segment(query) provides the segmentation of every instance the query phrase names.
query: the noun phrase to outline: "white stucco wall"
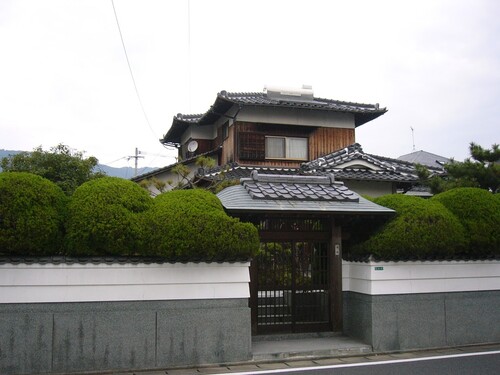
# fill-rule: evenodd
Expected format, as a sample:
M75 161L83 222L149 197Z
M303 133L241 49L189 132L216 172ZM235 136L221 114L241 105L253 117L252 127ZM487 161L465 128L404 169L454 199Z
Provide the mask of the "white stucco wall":
M343 274L343 291L349 291L372 295L414 294L423 293L454 292L500 290L500 261L496 260L488 261L435 261L421 262L417 261L399 262L343 262L342 270Z
M389 194L396 193L392 182L365 181L345 180L344 183L349 189L361 195L366 195L372 197L377 197Z
M314 111L305 109L291 108L269 107L251 108L253 107L243 107L238 114L237 120L242 121L262 123L268 123L294 125L309 126L315 126L337 128L346 128L355 129L354 114L328 111Z
M240 263L211 263L115 264L0 264L0 304L9 303L79 302L102 301L192 300L205 299L249 298L249 262Z

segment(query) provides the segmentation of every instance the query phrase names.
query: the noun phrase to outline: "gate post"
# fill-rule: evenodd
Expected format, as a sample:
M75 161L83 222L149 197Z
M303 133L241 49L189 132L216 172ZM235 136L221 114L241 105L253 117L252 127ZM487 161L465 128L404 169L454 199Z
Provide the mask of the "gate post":
M330 308L332 327L333 331L337 332L341 332L343 328L343 311L342 288L342 254L341 227L335 225L335 221L332 220L331 248L329 260L330 262L330 278L331 304Z
M256 261L255 259L252 259L250 269L250 297L251 321L251 329L253 336L258 333L257 325L258 327L258 275Z

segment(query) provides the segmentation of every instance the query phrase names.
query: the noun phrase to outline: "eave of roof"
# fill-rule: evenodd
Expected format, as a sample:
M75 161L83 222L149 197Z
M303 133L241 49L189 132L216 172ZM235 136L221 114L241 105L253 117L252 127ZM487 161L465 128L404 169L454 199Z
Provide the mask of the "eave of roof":
M333 180L333 176L305 176L271 175L259 175L253 171L251 179L241 179L240 185L229 187L221 191L217 195L225 209L233 213L250 212L277 212L341 214L393 214L393 210L378 205L362 197L346 188L343 184Z
M92 264L106 264L110 265L139 264L194 263L237 263L246 262L250 259L219 259L215 258L197 259L191 259L180 257L172 258L154 257L132 256L95 256L91 257L47 256L40 257L34 256L10 255L0 256L0 265L5 264L10 264L14 265L23 264L50 264L55 265L62 264L66 264L70 265L75 264L87 265Z
M226 188L217 194L223 205L226 210L236 213L249 212L275 213L282 212L288 212L338 214L392 214L393 210L374 204L359 195L359 202L312 201L273 200L260 200L252 199L246 190L242 185L237 185Z
M194 124L200 126L213 124L231 108L236 105L240 108L244 106L262 107L276 107L327 111L330 112L336 112L353 113L356 127L372 120L384 114L388 110L385 108L379 108L378 104L367 104L350 102L319 98L315 98L311 101L303 101L281 100L271 99L267 97L266 93L230 93L222 90L217 96L215 101L208 111L203 114L186 115L182 114L178 114L173 119L172 125L160 142L177 144L180 143L182 134L189 126Z
M310 168L307 162L304 168L286 168L258 166L242 166L236 163L232 163L225 166L214 168L205 172L202 178L209 179L213 179L222 178L226 180L234 180L249 177L252 170L268 174L301 175L324 175L332 172L337 180L352 180L367 181L390 182L414 182L418 181L418 177L414 169L410 169L402 171L386 166L383 169L377 170L366 168L341 168L325 165L320 167L316 164ZM382 165L379 160L377 164Z
M220 146L215 149L201 154L196 155L188 159L183 160L179 162L160 168L154 170L137 176L131 178L130 180L136 182L149 178L153 177L158 175L169 171L176 166L181 164L186 165L194 163L200 156L208 156L216 154L220 151L221 147Z
M372 179L392 181L406 181L410 182L418 180L415 164L407 161L379 156L363 152L361 145L355 143L343 149L334 152L317 159L303 164L303 169L307 171L331 171L339 174L338 178L345 179ZM380 169L376 170L366 168L360 168L350 167L342 168L342 165L360 160L370 164ZM443 169L439 167L429 167L431 172L437 174L444 173Z

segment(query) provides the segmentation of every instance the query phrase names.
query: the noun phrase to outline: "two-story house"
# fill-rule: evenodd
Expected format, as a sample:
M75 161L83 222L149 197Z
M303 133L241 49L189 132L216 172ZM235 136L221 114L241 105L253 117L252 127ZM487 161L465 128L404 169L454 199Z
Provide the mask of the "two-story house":
M293 174L300 173L302 164L316 160L355 143L355 129L360 126L384 114L388 110L376 104L362 104L314 97L312 87L304 86L300 89L266 88L261 93L231 93L224 91L219 92L213 104L204 114L188 115L179 114L173 118L172 125L160 142L178 149L178 163L134 178L134 182L154 177L173 186L187 182L179 178L177 165L182 164L189 172L188 179L210 178L223 168L244 171L245 178L254 169L277 173ZM200 169L194 162L200 155L213 159L216 168L210 171ZM234 177L229 174L227 178Z

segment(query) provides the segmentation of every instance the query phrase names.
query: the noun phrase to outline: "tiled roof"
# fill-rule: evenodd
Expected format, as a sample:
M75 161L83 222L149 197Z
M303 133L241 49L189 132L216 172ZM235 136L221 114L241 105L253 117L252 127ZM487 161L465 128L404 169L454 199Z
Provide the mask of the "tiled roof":
M412 188L406 192L405 191L405 195L409 195L423 197L432 197L433 195L429 187L425 186L414 185L416 186L412 186Z
M173 119L172 125L164 137L159 141L165 144L178 144L184 131L192 124L196 124L201 126L213 124L231 108L234 106L242 107L247 106L258 106L303 109L350 113L354 114L354 118L355 126L359 126L380 116L387 112L387 108L380 108L378 104L366 104L342 101L320 98L313 98L309 100L279 99L268 96L266 92L234 93L225 91L221 91L217 96L213 105L204 114L177 114Z
M295 175L324 175L332 172L337 180L383 181L388 182L409 182L413 183L418 181L415 165L409 162L364 153L361 146L356 143L345 148L309 162L303 164L302 168L288 168L253 166L242 166L236 163L232 163L222 167L217 167L206 172L203 177L210 179L222 175L224 179L233 180L249 177L252 170L256 170L260 173L272 174ZM444 170L440 168L434 168L430 167L430 171L435 174L442 174ZM357 161L365 162L373 167L364 166L360 164L356 164Z
M313 98L313 100L281 100L274 98L269 98L265 92L243 93L232 93L224 91L220 91L219 96L236 104L245 105L274 106L312 109L331 110L331 111L355 113L376 113L379 115L386 112L385 108L381 108L377 105L348 102L343 101L319 98Z
M418 180L416 175L401 174L393 171L377 171L366 168L367 169L355 168L347 168L343 169L330 169L335 175L336 179L344 181L345 180L375 181L384 182L414 182Z
M322 176L294 176L272 175L260 175L254 172L251 179L242 179L240 185L228 187L217 194L226 210L233 212L282 212L358 214L366 213L375 214L392 214L393 210L378 205L365 199L344 187L342 183L336 182L330 177Z
M330 172L334 172L337 178L343 180L347 179L364 180L390 181L413 182L419 181L415 165L410 162L364 153L360 144L355 143L343 149L334 152L312 161L304 164L303 169L310 172L317 171ZM442 168L431 168L431 173L440 174L444 172ZM364 162L370 164L373 168L361 165ZM360 165L355 163L360 161Z
M248 193L254 199L286 200L301 201L321 201L358 202L360 198L341 183L334 181L333 175L327 176L295 176L273 175L260 175L255 171L251 173L251 178L241 179L241 183Z
M417 163L428 167L441 168L445 164L450 162L450 159L445 157L421 150L406 154L399 157L398 156L398 160L406 161L412 163L417 164Z
M61 264L153 264L176 263L198 263L202 262L213 263L229 262L231 263L246 262L248 259L192 259L186 259L179 257L175 259L170 259L159 257L145 257L137 256L133 257L121 256L105 256L83 257L55 256L46 256L42 257L30 256L15 256L0 256L0 264L56 264L54 265Z
M283 175L297 175L301 172L299 168L286 168L276 167L254 166L242 166L235 162L222 166L218 166L213 168L209 170L204 173L203 177L208 179L217 178L221 176L226 180L238 180L242 178L248 178L254 170L259 173Z
M165 167L159 168L137 176L131 178L130 180L136 182L150 178L169 171L174 167L181 164L186 165L193 164L201 156L208 156L216 154L220 149L222 147L217 147L216 149L203 153L196 155L192 157L173 164L171 164Z

